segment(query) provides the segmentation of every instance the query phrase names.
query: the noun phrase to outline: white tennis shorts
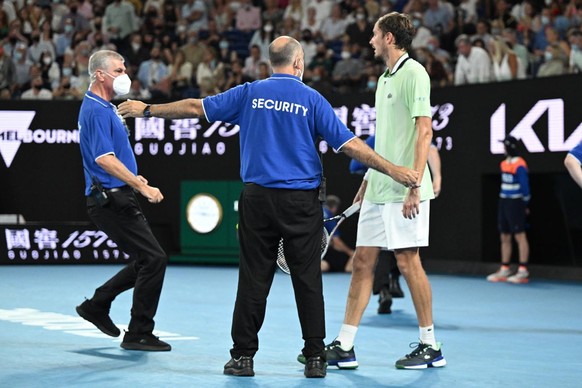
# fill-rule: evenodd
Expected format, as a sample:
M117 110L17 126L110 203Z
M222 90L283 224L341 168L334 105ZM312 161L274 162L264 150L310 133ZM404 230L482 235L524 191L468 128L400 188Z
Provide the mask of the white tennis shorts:
M360 212L358 225L356 246L369 247L379 247L382 249L390 250L428 246L429 237L430 200L421 201L419 208L419 213L414 219L408 219L404 217L402 213L403 203L396 203L376 204L366 200L363 200Z

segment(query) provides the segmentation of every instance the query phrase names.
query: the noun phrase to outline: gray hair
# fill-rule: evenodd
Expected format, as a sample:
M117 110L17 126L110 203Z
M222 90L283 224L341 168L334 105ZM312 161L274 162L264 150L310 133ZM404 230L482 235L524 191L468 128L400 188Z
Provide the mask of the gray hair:
M118 53L114 51L108 50L99 50L90 56L88 66L88 70L90 78L92 84L95 80L95 72L98 70L105 70L109 64L111 60L116 59L124 62L123 56Z
M293 60L297 52L302 49L301 45L296 39L289 37L284 37L289 39L283 44L275 44L274 40L269 46L269 57L272 67L279 67L289 65L293 62ZM277 39L281 39L281 37Z

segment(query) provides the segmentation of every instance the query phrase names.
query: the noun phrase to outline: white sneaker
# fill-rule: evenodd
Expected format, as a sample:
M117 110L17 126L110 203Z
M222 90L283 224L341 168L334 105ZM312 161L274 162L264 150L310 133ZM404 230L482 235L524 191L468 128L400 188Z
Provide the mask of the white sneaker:
M512 283L517 284L524 284L529 282L529 272L525 269L519 269L514 275L507 277L506 281Z
M511 274L511 270L507 267L502 266L498 271L486 277L487 281L494 282L503 282L508 281L508 276L509 278Z

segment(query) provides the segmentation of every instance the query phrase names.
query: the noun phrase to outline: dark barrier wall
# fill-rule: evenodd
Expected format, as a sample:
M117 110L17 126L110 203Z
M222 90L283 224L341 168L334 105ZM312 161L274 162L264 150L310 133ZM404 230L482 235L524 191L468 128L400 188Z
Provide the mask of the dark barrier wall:
M523 154L530 167L532 194L529 236L532 246L531 263L582 266L580 239L582 228L581 192L565 172L563 161L566 151L582 140L582 116L579 99L582 88L582 76L552 78L462 87L435 89L432 94L434 139L440 147L443 166L443 188L441 196L431 205L431 246L425 250L424 256L438 259L483 262L499 262L498 237L495 218L499 183L499 162L503 159L501 140L509 133L524 140ZM77 131L78 102L44 102L2 101L0 110L0 214L21 214L29 221L60 223L87 221L83 193L83 178ZM180 184L186 180L235 180L239 178L238 127L222 123L209 124L203 119L177 120L128 120L140 172L164 193L166 199L158 206L142 201L145 212L167 250L176 254L180 248ZM358 136L366 137L375 130L374 95L328 96L338 114ZM328 192L338 195L348 206L362 178L348 174L348 157L326 149L326 144L321 144L325 174L328 178ZM343 227L343 236L353 244L356 222L350 218ZM255 123L259 131L262 123Z

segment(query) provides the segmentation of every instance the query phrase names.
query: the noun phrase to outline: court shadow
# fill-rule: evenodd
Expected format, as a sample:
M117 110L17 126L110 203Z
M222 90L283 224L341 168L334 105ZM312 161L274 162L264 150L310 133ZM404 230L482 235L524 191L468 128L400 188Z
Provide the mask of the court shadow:
M104 347L100 348L96 348L70 351L73 353L108 359L122 361L128 361L135 362L142 361L147 356L147 352L129 351L121 351L117 348L109 347Z

